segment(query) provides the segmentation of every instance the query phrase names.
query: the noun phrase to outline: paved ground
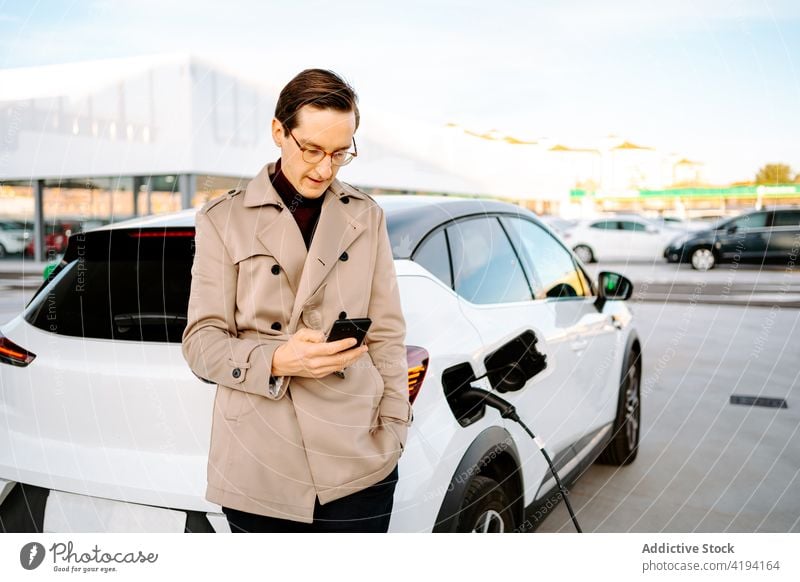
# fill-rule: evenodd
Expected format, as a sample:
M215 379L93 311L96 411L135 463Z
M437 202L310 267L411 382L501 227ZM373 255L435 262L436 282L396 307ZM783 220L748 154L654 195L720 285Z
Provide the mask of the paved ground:
M630 466L621 468L592 466L569 494L584 532L800 532L800 361L798 347L800 336L800 310L783 307L740 307L641 303L633 306L644 347L644 370L642 404L643 433L639 458ZM731 394L785 398L790 406L786 410L730 404ZM574 531L565 506L561 503L543 523L539 532Z

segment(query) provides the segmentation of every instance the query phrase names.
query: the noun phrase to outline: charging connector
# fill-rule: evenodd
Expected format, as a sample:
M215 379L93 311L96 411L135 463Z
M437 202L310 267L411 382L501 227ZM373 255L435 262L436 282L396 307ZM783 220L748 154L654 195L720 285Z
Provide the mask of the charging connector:
M473 406L485 405L497 409L502 418L508 418L517 423L528 433L542 453L553 475L564 500L578 534L582 532L564 487L548 453L545 448L545 443L530 430L519 417L513 405L495 394L472 386L463 388L458 392L458 397Z

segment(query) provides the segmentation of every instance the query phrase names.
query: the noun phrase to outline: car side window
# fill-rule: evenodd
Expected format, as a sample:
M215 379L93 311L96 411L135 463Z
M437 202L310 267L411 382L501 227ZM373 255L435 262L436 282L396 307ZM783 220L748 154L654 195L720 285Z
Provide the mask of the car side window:
M786 210L784 211L775 211L773 221L773 227L793 227L797 228L800 224L800 210Z
M581 271L577 267L570 252L549 233L544 229L531 221L514 217L504 217L503 221L508 227L513 241L520 250L527 268L532 271L535 284L535 295L537 299L550 298L582 297L591 294L591 287Z
M630 231L638 231L636 232L646 231L646 226L640 222L632 221L620 221L619 224L621 230Z
M603 230L618 230L618 225L617 221L604 220L602 221L595 222L590 225L590 228L598 229Z
M481 304L513 302L532 300L532 292L513 247L497 218L482 218L461 220L447 228L447 236L450 246L454 279L454 289L461 296L471 302Z
M422 266L429 271L451 289L453 286L449 251L444 228L427 237L413 255L412 260Z
M739 229L745 229L762 228L766 226L767 218L767 212L758 212L756 213L747 214L736 219L727 226L735 226Z

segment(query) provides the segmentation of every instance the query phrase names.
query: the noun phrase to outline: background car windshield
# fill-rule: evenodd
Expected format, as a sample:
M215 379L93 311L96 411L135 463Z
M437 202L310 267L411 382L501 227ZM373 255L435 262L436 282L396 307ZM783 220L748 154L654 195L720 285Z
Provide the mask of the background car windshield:
M633 231L642 232L648 230L645 224L639 222L628 220L618 222L621 230Z
M767 212L758 212L756 213L750 213L736 218L727 226L735 226L739 229L754 228L762 228L766 226L767 218Z
M605 220L603 221L595 222L590 225L591 228L605 230L618 230L618 222L615 220Z
M774 215L773 224L774 227L796 227L800 226L800 210L787 210L783 211L776 211Z

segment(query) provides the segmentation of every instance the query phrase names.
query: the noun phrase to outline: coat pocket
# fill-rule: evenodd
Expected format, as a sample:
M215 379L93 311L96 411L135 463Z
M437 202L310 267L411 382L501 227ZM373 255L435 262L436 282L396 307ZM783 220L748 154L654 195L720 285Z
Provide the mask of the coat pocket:
M408 427L403 423L393 422L386 419L381 419L384 430L390 431L396 439L400 454L404 451L405 443L407 436Z
M254 251L250 254L243 255L234 259L234 262L238 269L239 291L243 291L243 284L246 287L258 283L261 287L266 284L277 287L284 278L283 270L273 255L269 254L265 251Z
M239 421L254 411L256 407L255 399L264 397L256 396L240 390L232 389L227 408L223 413L226 419L232 421Z
M219 385L215 404L219 409L220 412L225 419L234 421L238 419L241 405L237 397L238 390L223 385Z
M371 432L377 429L380 423L379 416L379 407L384 391L384 384L383 379L376 367L372 363L369 355L366 355L368 371L367 376L371 379L373 388L372 397L372 415Z

